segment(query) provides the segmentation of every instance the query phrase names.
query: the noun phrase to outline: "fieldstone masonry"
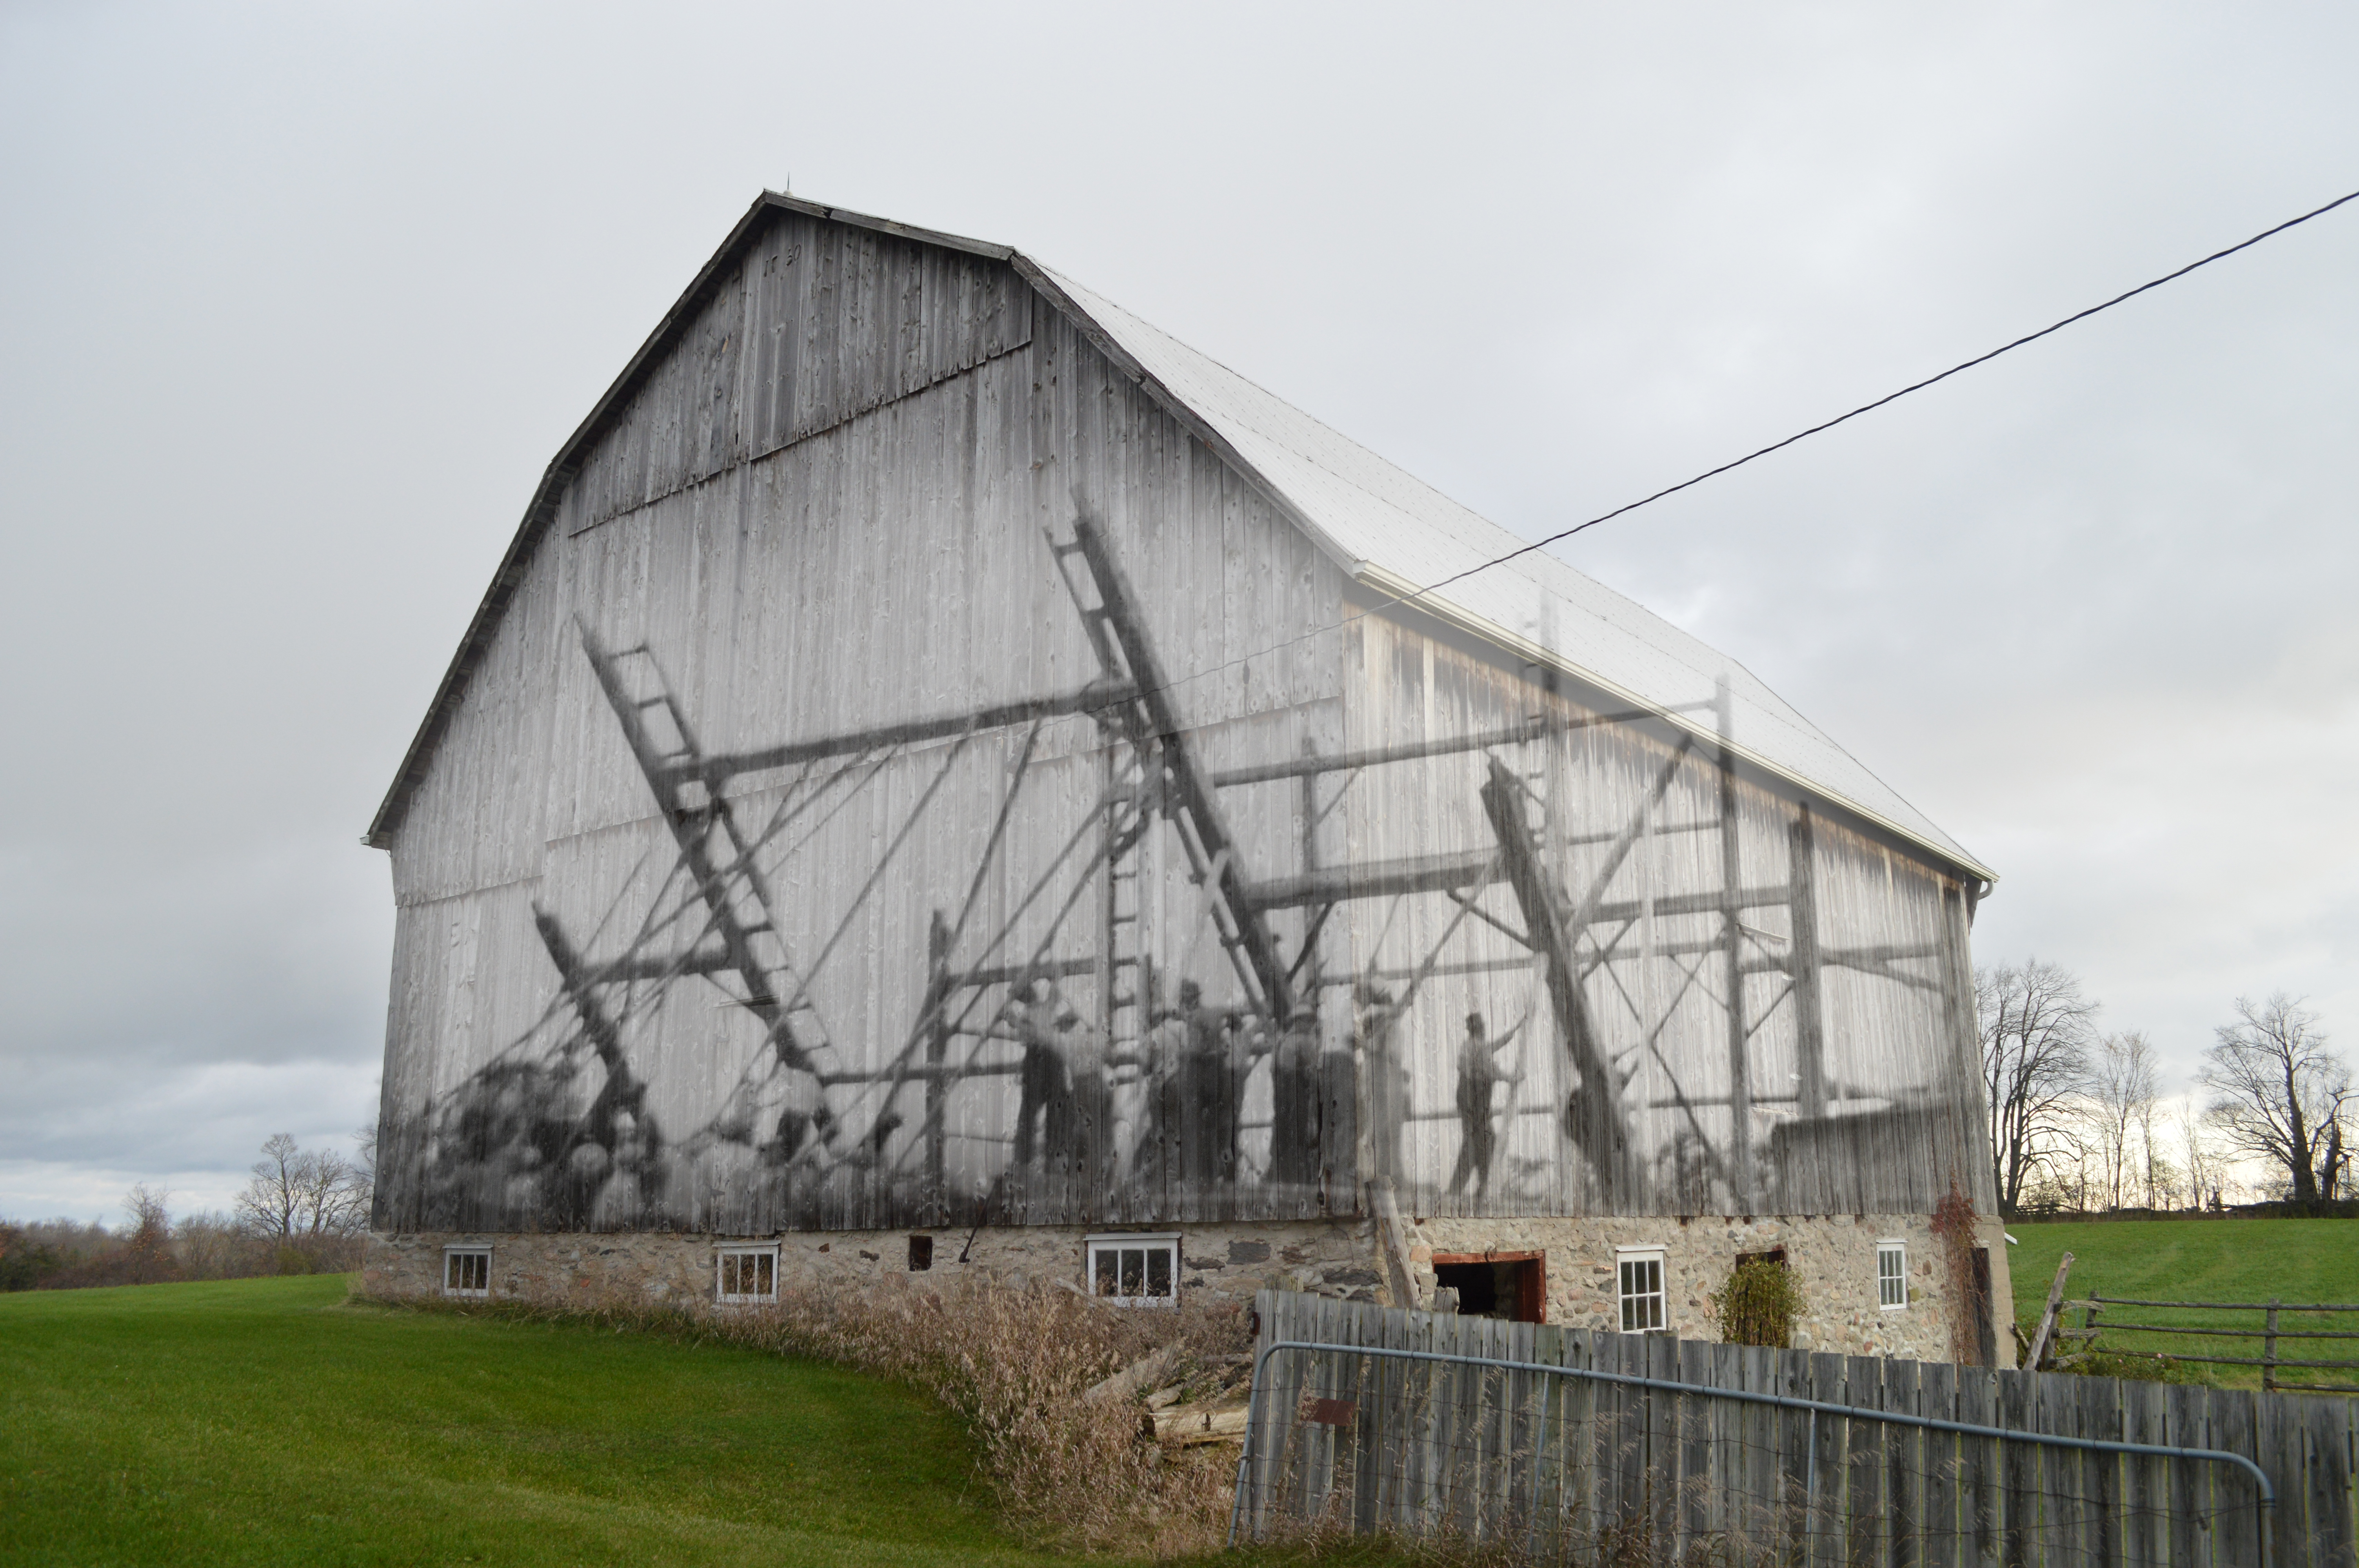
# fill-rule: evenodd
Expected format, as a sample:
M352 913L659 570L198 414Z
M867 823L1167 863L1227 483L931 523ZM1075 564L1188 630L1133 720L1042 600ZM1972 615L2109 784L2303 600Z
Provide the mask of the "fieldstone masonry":
M1724 1281L1740 1255L1784 1249L1808 1304L1794 1347L1944 1361L1951 1355L1949 1289L1939 1247L1925 1216L1410 1218L1406 1226L1419 1303L1431 1301L1435 1254L1543 1253L1546 1266L1548 1322L1608 1330L1619 1327L1614 1249L1627 1246L1663 1248L1668 1327L1681 1338L1717 1339L1707 1296ZM639 1294L654 1299L711 1299L716 1289L715 1249L727 1245L777 1245L782 1286L899 1277L920 1288L975 1272L1018 1285L1045 1280L1082 1287L1085 1237L1109 1232L1079 1227L1023 1227L934 1233L931 1268L909 1271L908 1232L832 1232L744 1238L674 1233L409 1234L372 1236L363 1270L365 1291L386 1296L439 1294L446 1244L489 1245L493 1295L553 1300ZM1391 1303L1380 1270L1374 1222L1356 1221L1180 1226L1182 1294L1208 1293L1245 1304L1263 1287L1299 1291L1356 1301ZM1896 1238L1907 1244L1908 1305L1890 1310L1878 1305L1875 1244ZM2004 1238L1996 1221L1984 1221L1982 1242L1992 1252L1995 1300L2010 1301ZM2001 1363L2012 1364L2012 1345L2000 1335Z

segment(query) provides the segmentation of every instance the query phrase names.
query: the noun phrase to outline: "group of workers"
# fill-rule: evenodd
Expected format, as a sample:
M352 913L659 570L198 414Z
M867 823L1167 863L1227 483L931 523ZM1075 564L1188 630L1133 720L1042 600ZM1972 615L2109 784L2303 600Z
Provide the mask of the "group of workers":
M1410 1079L1397 1029L1407 1006L1379 988L1355 987L1354 1051L1324 1050L1316 1015L1305 1011L1274 1030L1247 1011L1211 1006L1196 980L1182 980L1175 1005L1157 1011L1144 1038L1133 1051L1110 1050L1103 1032L1082 1019L1047 973L1017 982L990 1033L1022 1046L1011 1173L1032 1170L1112 1182L1126 1156L1127 1181L1141 1187L1231 1184L1239 1180L1241 1123L1247 1080L1263 1058L1269 1058L1272 1124L1266 1179L1277 1184L1315 1185L1321 1181L1322 1152L1347 1185L1353 1180L1349 1128L1355 1114L1364 1114L1376 1173L1400 1174L1400 1137L1411 1116ZM1454 1108L1462 1137L1448 1191L1487 1191L1497 1155L1503 1085L1511 1103L1525 1070L1503 1070L1499 1055L1522 1031L1522 1022L1494 1036L1480 1011L1468 1013L1455 1064ZM1114 1091L1118 1073L1144 1087L1142 1111L1124 1150L1117 1138ZM1365 1076L1364 1108L1354 1074Z

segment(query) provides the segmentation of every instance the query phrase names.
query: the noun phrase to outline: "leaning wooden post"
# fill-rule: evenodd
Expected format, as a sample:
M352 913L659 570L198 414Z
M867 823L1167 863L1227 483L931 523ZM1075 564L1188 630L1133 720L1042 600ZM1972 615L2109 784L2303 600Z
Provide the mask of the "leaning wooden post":
M2278 1309L2280 1298L2272 1298L2267 1312L2263 1379L2265 1390L2274 1391L2277 1387L2275 1377L2277 1361Z
M2062 1304L2067 1274L2075 1256L2068 1251L2061 1256L2042 1315L2028 1353L2026 1369L2038 1370L2046 1356L2056 1330Z

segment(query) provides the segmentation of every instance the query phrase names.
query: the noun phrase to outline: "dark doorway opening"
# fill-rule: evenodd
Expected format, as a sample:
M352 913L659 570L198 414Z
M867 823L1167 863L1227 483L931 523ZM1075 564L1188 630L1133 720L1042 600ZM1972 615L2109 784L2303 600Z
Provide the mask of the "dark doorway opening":
M1433 1260L1439 1287L1458 1291L1460 1315L1490 1317L1505 1321L1538 1323L1545 1322L1546 1283L1544 1253L1535 1252L1473 1254L1435 1253Z
M1972 1253L1969 1310L1975 1327L1975 1365L1988 1368L1996 1365L1997 1348L1996 1327L1993 1306L1992 1265L1989 1248L1979 1248Z

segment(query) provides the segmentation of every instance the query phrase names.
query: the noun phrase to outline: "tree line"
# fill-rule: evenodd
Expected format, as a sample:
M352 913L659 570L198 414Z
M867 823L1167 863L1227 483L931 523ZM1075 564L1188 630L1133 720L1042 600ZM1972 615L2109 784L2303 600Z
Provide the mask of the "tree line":
M2350 1123L2359 1110L2352 1067L2332 1046L2317 1015L2280 990L2259 1001L2236 998L2232 1020L2218 1026L2185 1100L2167 1102L2158 1049L2142 1031L2106 1033L2096 1027L2099 1007L2068 969L2037 959L1976 969L1975 996L1997 1189L2003 1214L2223 1208L2228 1195L2251 1195L2314 1213L2354 1197ZM2242 1178L2245 1169L2264 1173L2257 1183Z
M0 1221L0 1290L66 1288L347 1271L357 1266L374 1198L374 1129L360 1134L360 1156L352 1160L330 1149L304 1149L288 1133L267 1140L231 1211L169 1215L166 1192L144 1184L133 1187L124 1201L125 1221L118 1228L67 1218L25 1223Z

